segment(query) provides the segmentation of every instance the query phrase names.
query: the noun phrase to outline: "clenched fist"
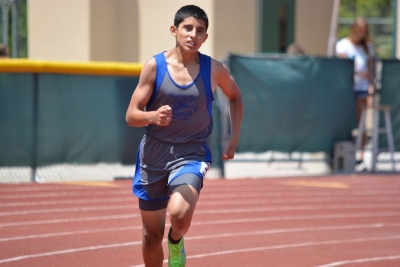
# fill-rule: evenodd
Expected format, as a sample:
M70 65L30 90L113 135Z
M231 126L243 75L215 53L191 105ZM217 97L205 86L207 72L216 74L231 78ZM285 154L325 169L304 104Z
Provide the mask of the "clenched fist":
M155 112L152 123L157 125L160 126L165 126L169 125L169 124L172 119L172 109L169 105L165 105L163 106L162 106L156 111Z

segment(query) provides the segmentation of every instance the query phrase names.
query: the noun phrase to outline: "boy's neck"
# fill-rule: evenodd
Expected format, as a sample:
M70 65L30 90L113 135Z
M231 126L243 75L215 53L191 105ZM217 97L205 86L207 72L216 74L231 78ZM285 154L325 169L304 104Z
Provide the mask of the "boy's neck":
M190 53L186 53L179 48L180 47L176 47L170 52L172 52L171 55L176 58L176 60L180 63L182 63L185 68L194 63L198 63L198 51Z

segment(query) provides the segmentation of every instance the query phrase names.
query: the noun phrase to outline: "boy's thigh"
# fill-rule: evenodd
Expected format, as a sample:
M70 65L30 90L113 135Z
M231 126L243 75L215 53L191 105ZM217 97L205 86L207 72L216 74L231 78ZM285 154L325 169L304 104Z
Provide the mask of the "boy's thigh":
M199 161L189 161L175 169L170 173L168 181L169 193L171 193L180 185L189 185L196 189L199 194L203 186L203 180L205 176L211 165L209 162Z
M153 199L151 200L147 200L139 198L139 207L141 211L156 211L165 209L168 205L169 199L169 195L173 193L175 189L183 185L187 185L193 187L199 195L201 189L203 185L203 177L201 177L196 173L187 172L174 177L175 171L169 177L173 177L167 186L167 180L163 179L159 181L161 185L156 185L148 186L147 189ZM164 197L168 196L168 198Z
M185 173L175 178L170 182L168 187L169 189L170 194L172 194L176 188L183 185L187 185L193 187L197 192L199 195L201 188L202 190L203 182L203 178L198 176L197 174L191 173Z
M142 170L142 177L144 173L145 177L148 177L146 181L140 185L142 190L140 195L136 195L139 197L139 209L146 211L155 211L164 209L167 207L169 198L168 187L168 179L169 173L167 172L163 174L158 173L147 170L145 171Z
M163 238L164 234L166 217L166 208L157 210L153 211L150 211L140 210L143 226L143 234L147 236L150 236L151 239L160 241L161 242Z

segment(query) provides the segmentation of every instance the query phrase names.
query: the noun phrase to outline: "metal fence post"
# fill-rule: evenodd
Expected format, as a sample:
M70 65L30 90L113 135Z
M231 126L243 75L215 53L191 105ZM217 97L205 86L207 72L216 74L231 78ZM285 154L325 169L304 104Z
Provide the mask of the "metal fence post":
M2 21L2 43L6 45L8 45L8 0L2 0L0 3L1 3Z
M18 17L17 0L12 0L11 4L12 12L12 58L17 58L18 56L18 27Z
M38 105L39 95L38 97L39 91L39 74L34 72L33 77L33 108L32 112L33 118L32 124L33 122L33 133L32 140L33 138L32 147L31 169L31 182L37 182L36 176L37 166L37 156L38 124Z

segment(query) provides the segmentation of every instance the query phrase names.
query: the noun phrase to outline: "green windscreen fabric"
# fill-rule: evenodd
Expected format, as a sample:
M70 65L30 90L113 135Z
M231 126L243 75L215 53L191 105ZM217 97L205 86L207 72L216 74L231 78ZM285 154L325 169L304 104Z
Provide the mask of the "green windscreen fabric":
M380 105L387 105L391 107L391 113L390 111L392 125L392 129L395 149L397 152L400 148L400 81L399 77L400 71L400 60L383 60L382 70L381 93ZM380 136L380 147L384 148L388 147L386 135L382 134ZM380 127L384 127L384 119L382 114L380 114Z
M137 146L144 132L143 128L130 128L125 121L125 114L132 94L138 82L138 77L104 76L76 75L48 74L41 74L39 81L38 113L37 162L39 166L56 163L86 163L109 162L120 162L126 164L135 164Z
M34 117L34 87L34 74L26 74L0 73L0 166L32 166L32 161L34 145L34 129L33 125Z
M291 152L295 151L308 152L324 152L331 153L335 142L351 140L351 132L356 126L354 93L352 88L353 78L353 64L351 60L308 57L280 57L229 55L229 67L233 76L242 92L245 109L240 139L238 148L238 152L255 152L274 151Z
M71 75L42 74L39 82L38 139L38 165L44 165L62 162L71 163L119 162L125 164L135 164L137 149L144 133L144 128L130 127L126 124L125 114L133 92L137 85L139 77ZM209 139L213 151L219 151L213 147L218 148L214 135Z
M53 164L66 163L88 164L95 163L112 163L135 164L138 146L145 132L144 128L130 127L125 123L125 114L132 95L140 78L136 76L110 76L59 74L30 74L0 73L0 166L26 166L39 167ZM215 158L220 158L220 153L218 133L219 124L217 107L214 103L214 133L210 138L209 142ZM221 162L217 159L214 166L221 166Z

